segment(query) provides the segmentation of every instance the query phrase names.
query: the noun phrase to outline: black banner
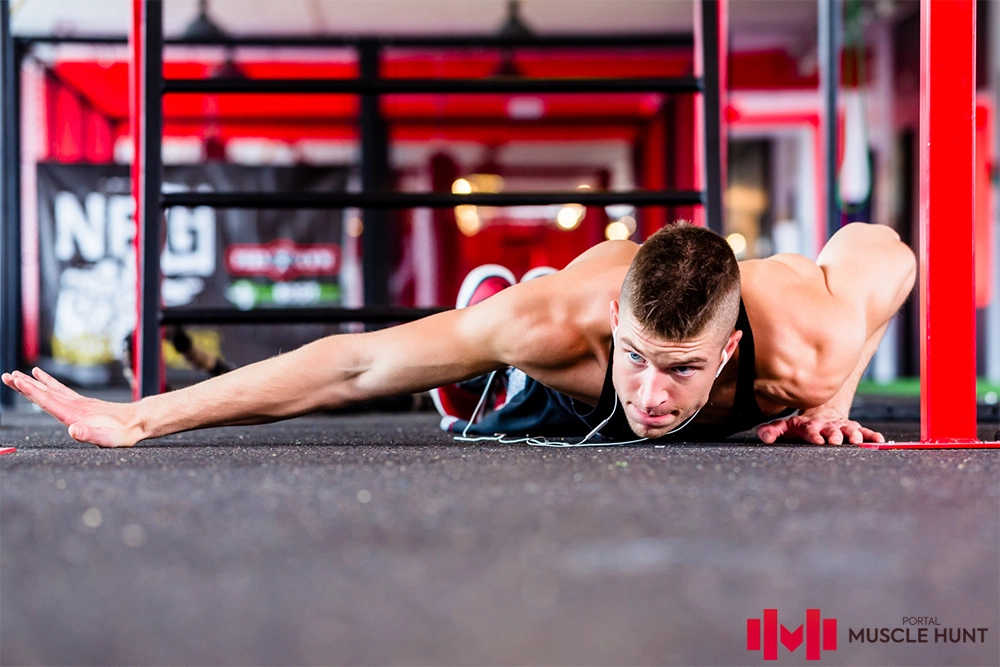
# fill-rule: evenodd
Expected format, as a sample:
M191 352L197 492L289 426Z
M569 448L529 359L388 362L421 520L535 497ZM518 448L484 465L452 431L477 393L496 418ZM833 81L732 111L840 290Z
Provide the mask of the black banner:
M88 385L114 380L123 342L135 325L134 203L130 193L129 167L122 165L74 165L43 163L38 165L40 292L39 326L41 365L58 376ZM167 211L161 265L163 276L161 295L164 307L233 308L245 309L335 305L341 304L343 211L337 210L266 211L198 209L173 208ZM344 191L348 176L347 168L291 167L252 167L212 163L165 168L164 191ZM191 331L196 343L210 351L221 351L232 363L243 364L284 351L338 330L335 325L274 325L265 327L223 327ZM168 345L165 352L169 367L183 368L183 361Z

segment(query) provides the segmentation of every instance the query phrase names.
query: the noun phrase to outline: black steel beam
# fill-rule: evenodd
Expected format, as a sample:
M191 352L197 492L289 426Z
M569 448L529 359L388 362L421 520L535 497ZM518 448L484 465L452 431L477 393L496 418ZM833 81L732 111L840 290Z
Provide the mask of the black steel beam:
M160 322L163 326L180 324L211 325L281 324L338 323L358 322L363 323L390 323L411 321L449 310L442 308L365 307L361 308L299 308L261 309L246 311L208 308L200 309L165 309L161 311Z
M19 51L11 34L9 1L0 0L0 372L11 372L19 366L21 334L21 305L20 168ZM0 408L8 408L14 405L14 392L0 383Z
M637 206L668 205L698 205L703 203L703 194L698 191L640 191L600 192L586 191L566 192L476 193L465 195L435 192L417 193L398 192L384 193L356 193L294 192L268 193L180 192L161 195L160 201L164 208L179 206L187 207L208 206L216 208L273 209L331 209L349 207L370 209L450 208L459 205L498 206L552 205L575 203L587 206L604 206L616 204L631 204Z
M393 230L390 225L391 213L382 207L366 206L361 213L364 226L362 237L362 269L365 306L373 307L389 306L390 301L389 283L392 266ZM390 189L388 180L390 175L388 127L383 116L378 95L369 93L362 96L360 101L359 124L362 192L367 195L378 197L385 191ZM380 46L375 40L361 42L358 47L360 82L367 84L377 83L380 79Z
M163 7L161 0L143 0L143 20L140 34L136 36L141 45L140 62L136 63L140 73L140 81L138 117L140 146L138 155L137 220L139 224L139 309L137 325L138 366L136 375L139 395L143 397L158 394L160 390L160 360L161 352L159 323L160 283L161 221L163 217L159 199L162 185L162 100L161 96L163 39L162 18Z
M566 93L624 93L647 92L670 93L693 93L701 90L701 82L696 77L546 78L496 78L471 79L449 78L427 79L420 78L370 79L235 79L166 79L162 88L165 94L179 93L246 94L349 94L371 95L392 94L435 94L526 93L543 94Z
M231 127L277 125L284 127L304 128L357 127L357 116L353 113L337 116L284 117L276 115L232 115L207 113L196 114L173 114L164 116L164 122L168 124L204 125L210 122ZM513 121L503 111L494 116L457 116L439 117L394 115L390 122L392 126L422 127L439 127L447 125L448 129L461 128L495 128L498 124L527 125L524 121ZM643 120L637 116L627 116L587 115L588 109L578 107L574 117L548 115L530 121L531 128L548 127L573 127L602 128L627 126L631 129L637 123ZM108 116L107 120L125 127L129 120L127 116Z
M722 160L723 154L721 124L721 108L720 43L719 39L720 29L719 0L700 0L701 22L702 37L701 41L703 70L702 74L704 103L704 134L705 186L706 190L705 203L705 221L708 228L720 234L724 233L722 178L723 171Z
M610 48L634 49L641 48L689 48L694 44L691 33L633 33L612 35L544 35L522 38L501 37L494 35L436 35L414 36L343 36L289 35L285 36L255 35L234 36L224 41L213 41L167 38L166 45L205 45L263 47L297 47L306 48L353 47L365 40L373 40L384 47L409 48L497 48L511 46L535 49ZM24 35L16 39L26 44L127 44L127 37L116 35L68 36L48 35Z
M823 140L824 190L827 238L831 237L840 227L841 216L838 201L837 171L838 133L838 94L841 77L840 57L842 28L842 0L818 0L818 53L821 106L821 117Z

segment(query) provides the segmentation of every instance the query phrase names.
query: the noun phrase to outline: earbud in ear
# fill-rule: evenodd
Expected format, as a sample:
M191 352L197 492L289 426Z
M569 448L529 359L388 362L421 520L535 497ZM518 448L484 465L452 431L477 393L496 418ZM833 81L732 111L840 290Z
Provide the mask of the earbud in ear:
M722 361L719 368L716 373L715 378L719 377L723 369L728 361L728 356L727 352L723 349L722 356Z

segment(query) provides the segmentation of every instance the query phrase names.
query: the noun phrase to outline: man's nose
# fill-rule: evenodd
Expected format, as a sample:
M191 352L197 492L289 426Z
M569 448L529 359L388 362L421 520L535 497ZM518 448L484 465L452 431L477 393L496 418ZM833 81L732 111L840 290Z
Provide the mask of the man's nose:
M643 378L639 388L638 394L643 408L648 412L653 410L665 403L669 397L666 380L657 374Z

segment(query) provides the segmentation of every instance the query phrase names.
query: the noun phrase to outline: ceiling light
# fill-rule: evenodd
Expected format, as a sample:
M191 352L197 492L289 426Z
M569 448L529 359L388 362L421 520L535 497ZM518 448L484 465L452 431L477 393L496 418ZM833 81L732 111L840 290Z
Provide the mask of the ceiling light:
M468 205L460 205L455 208L456 223L460 231L467 236L474 236L482 229L482 223L476 206Z
M607 225L605 231L605 235L608 240L625 240L629 238L630 234L627 226L618 220Z
M567 204L560 208L556 218L556 222L559 227L564 230L569 231L577 228L582 220L584 216L586 209L582 206L578 204Z
M731 233L726 238L734 253L739 258L747 251L747 242L745 237L739 233Z

